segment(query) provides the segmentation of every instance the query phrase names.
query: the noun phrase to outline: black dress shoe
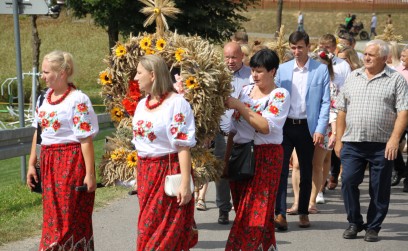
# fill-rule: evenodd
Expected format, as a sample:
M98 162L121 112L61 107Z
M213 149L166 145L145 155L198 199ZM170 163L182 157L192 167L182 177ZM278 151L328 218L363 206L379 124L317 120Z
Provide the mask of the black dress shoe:
M396 174L394 176L393 174L391 186L395 186L399 184L401 179L402 179L402 175Z
M343 234L343 238L348 239L355 239L357 237L357 233L362 231L363 229L362 227L358 227L355 225L349 225L349 227L345 230Z
M403 184L404 184L403 188L403 192L408 192L408 178L405 178Z
M229 212L220 210L219 213L218 223L224 225L230 224L229 223Z
M378 232L372 229L367 229L364 239L365 241L370 242L377 242L378 240Z

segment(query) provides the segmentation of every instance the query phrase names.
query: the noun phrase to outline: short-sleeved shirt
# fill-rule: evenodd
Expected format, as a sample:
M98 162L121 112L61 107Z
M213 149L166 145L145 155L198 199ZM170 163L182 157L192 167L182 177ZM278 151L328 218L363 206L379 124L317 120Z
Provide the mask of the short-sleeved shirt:
M195 126L193 113L189 103L180 94L174 94L163 102L160 106L150 111L146 106L146 98L142 99L138 104L132 121L133 133L132 143L134 144L139 156L144 157L156 157L178 152L177 146L183 146L192 147L196 145L195 132Z
M254 85L244 87L238 99L253 111L259 114L268 121L269 130L269 134L263 134L255 131L255 129L243 118L239 112L235 110L231 120L231 132L236 133L233 139L234 143L240 144L249 142L254 139L254 145L269 144L281 144L283 139L283 127L287 117L290 107L290 94L285 88L275 88L268 96L255 100L249 96Z
M348 76L351 72L351 69L349 64L344 60L336 56L332 58L333 66L334 78L332 82L336 85L336 88L340 90L344 84L345 81Z
M376 28L377 24L377 17L375 16L373 16L371 20L371 28Z
M73 90L61 103L54 105L49 104L46 97L41 106L36 108L35 117L32 126L36 127L40 124L42 131L41 136L42 140L41 144L44 145L78 142L82 139L86 138L90 136L95 136L99 130L97 116L94 111L90 100L87 95L78 90ZM45 95L47 98L50 93L51 89L48 89Z
M353 71L347 79L345 85L341 90L337 99L336 104L337 109L346 112L346 127L345 132L342 138L342 142L373 142L386 143L390 137L393 130L396 118L398 112L408 110L408 86L404 78L398 73L387 66L385 66L384 70L369 80L365 72L365 67Z

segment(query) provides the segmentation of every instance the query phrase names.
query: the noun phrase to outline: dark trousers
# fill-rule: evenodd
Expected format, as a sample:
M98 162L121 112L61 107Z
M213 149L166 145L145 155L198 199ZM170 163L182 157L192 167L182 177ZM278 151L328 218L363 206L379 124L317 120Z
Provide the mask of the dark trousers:
M390 161L384 158L385 147L386 143L358 142L345 142L341 154L341 162L343 166L342 179L342 191L348 222L366 229L373 229L378 232L381 228L381 224L387 215L390 199L392 168L393 161ZM360 210L360 194L359 185L363 182L367 161L369 165L369 189L370 201L367 213L367 222L365 225Z
M225 179L221 178L220 180L216 181L215 180L216 194L216 204L217 206L221 211L228 212L232 209L230 189L229 181ZM226 149L226 142L225 138L221 133L217 133L215 137L214 142L215 147L214 152L215 157L223 162Z
M308 208L312 186L312 162L314 151L314 147L313 140L308 129L307 123L294 125L286 122L283 129L283 141L282 145L284 150L284 157L280 182L276 200L275 213L277 215L279 214L286 215L287 204L286 204L289 167L290 158L294 148L295 148L298 157L300 169L300 186L298 208L298 213L308 215Z
M341 164L340 160L337 156L337 155L333 153L331 156L331 167L330 174L336 179L334 180L338 180L338 179L340 172L340 168Z
M398 152L397 157L394 162L394 169L396 173L400 176L405 177L407 177L408 173L408 160L405 164L403 157L402 152L399 148ZM400 140L401 143L405 137L406 133L407 135L407 130L406 132L404 132Z

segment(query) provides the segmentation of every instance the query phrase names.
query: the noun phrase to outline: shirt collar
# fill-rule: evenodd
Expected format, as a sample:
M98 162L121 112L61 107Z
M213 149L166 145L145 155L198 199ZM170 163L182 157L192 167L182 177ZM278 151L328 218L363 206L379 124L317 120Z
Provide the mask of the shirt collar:
M240 76L243 69L244 69L244 65L243 62L239 70L235 71L234 74L235 75Z
M385 65L384 69L373 77L373 79L379 76L385 75L389 77L390 77L395 70L394 70L387 65ZM357 77L358 75L362 75L366 76L365 71L365 66L364 66L356 70L355 70Z
M295 58L294 62L294 68L292 68L296 71L307 71L309 67L310 59L308 56L307 62L305 64L303 68L299 67Z

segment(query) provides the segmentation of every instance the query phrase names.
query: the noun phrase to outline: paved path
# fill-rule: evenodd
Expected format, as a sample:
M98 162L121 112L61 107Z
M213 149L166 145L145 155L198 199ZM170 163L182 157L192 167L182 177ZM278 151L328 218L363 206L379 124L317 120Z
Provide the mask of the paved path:
M332 191L327 191L325 196L328 203L323 205L317 205L321 213L314 215L310 215L311 229L302 229L297 226L298 216L288 216L289 228L288 232L278 232L276 236L279 250L283 251L308 250L306 251L325 250L335 251L346 250L393 251L408 250L408 193L402 193L402 184L392 188L391 204L388 215L383 224L379 243L368 243L363 240L364 232L360 233L357 239L351 240L342 239L343 230L348 226L339 188ZM135 250L136 225L138 210L137 196L126 196L95 212L94 219L95 251L122 251ZM225 245L231 225L224 226L217 224L218 210L215 205L215 184L210 183L207 198L207 205L209 210L204 212L196 211L195 215L199 231L199 242L193 250L224 250ZM37 250L40 236L16 242L0 247L0 251L10 250L17 251L32 251ZM361 194L362 212L366 212L369 199L368 194L368 181L367 176L361 187ZM288 205L290 206L292 201L292 189L289 189ZM235 217L232 212L230 218Z

